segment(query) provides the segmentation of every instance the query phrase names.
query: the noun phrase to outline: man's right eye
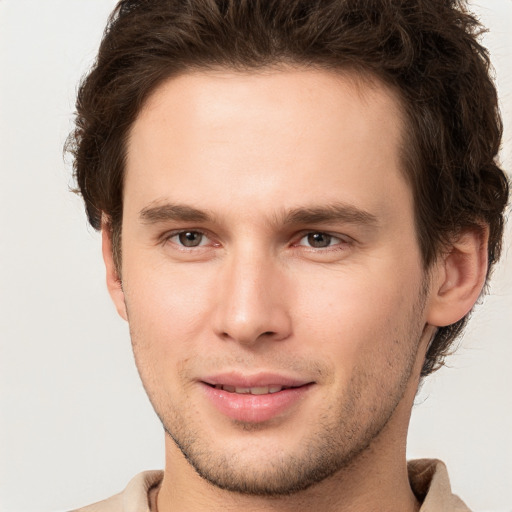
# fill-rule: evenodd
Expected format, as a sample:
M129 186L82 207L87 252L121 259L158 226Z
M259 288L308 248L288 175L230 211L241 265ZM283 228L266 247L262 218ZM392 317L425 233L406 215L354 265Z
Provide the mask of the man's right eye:
M183 231L170 235L168 238L169 241L183 247L190 248L198 247L206 245L208 243L208 239L204 233L197 231Z

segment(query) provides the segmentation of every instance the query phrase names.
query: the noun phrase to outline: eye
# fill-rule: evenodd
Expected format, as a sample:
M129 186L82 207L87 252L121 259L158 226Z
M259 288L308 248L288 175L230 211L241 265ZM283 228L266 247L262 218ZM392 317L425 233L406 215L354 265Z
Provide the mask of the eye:
M178 245L188 248L192 248L202 246L207 244L208 238L202 233L198 231L181 231L183 232L175 233L167 239Z
M345 242L341 238L322 232L311 232L302 237L299 241L297 245L320 249L330 247Z

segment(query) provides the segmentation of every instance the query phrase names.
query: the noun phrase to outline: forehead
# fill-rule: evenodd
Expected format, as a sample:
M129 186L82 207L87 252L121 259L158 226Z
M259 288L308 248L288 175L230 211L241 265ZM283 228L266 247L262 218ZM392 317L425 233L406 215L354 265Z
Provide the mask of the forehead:
M372 75L351 70L330 70L319 68L270 67L249 71L237 71L221 68L209 70L198 70L181 73L166 80L146 100L130 132L136 131L139 124L170 125L171 115L183 123L181 127L200 129L200 125L190 126L194 122L203 120L211 124L217 119L220 123L228 117L230 122L262 119L275 122L276 127L287 115L289 120L294 117L315 127L318 123L310 123L315 117L327 131L338 114L345 115L351 110L358 109L358 116L363 122L367 120L378 121L380 126L374 126L376 130L388 124L398 139L403 117L400 101L397 92ZM369 124L363 127L367 133ZM354 109L348 109L350 103Z
M190 72L167 80L150 96L132 127L128 141L125 192L130 191L141 208L154 201L163 200L192 203L197 200L210 202L215 207L215 194L230 194L240 199L239 207L250 204L253 209L259 205L266 209L295 208L298 202L348 202L361 201L377 209L383 206L383 197L401 178L400 154L403 128L400 104L393 91L374 79L347 72L343 73L316 69L272 69L249 72L218 70ZM382 190L382 184L387 184L389 190Z

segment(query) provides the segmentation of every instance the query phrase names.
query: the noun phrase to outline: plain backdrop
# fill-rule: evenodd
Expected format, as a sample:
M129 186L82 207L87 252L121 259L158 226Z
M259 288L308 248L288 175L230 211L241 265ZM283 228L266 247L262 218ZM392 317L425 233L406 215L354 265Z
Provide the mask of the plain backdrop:
M91 503L120 491L137 471L163 467L163 433L139 382L132 359L127 327L116 315L105 288L99 236L88 227L80 200L68 191L72 183L69 163L63 161L62 146L71 125L76 84L93 60L113 0L0 0L0 511L5 512L53 512ZM478 306L457 354L449 360L449 366L426 381L413 412L408 451L410 457L438 457L447 462L454 490L475 510L512 511L512 271L511 226L509 222L504 258L494 276L490 294ZM489 0L473 7L491 31L483 40L490 48L496 71L506 129L501 157L506 169L512 169L512 0Z

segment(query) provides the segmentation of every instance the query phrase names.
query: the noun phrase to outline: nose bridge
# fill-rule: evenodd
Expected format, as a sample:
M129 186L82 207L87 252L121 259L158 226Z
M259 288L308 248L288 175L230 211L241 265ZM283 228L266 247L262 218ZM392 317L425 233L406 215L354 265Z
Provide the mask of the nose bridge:
M220 276L216 323L217 334L224 338L228 338L243 344L252 344L263 337L281 340L289 336L291 329L291 325L286 302L283 270L275 257L271 253L251 243L241 244L227 256Z

